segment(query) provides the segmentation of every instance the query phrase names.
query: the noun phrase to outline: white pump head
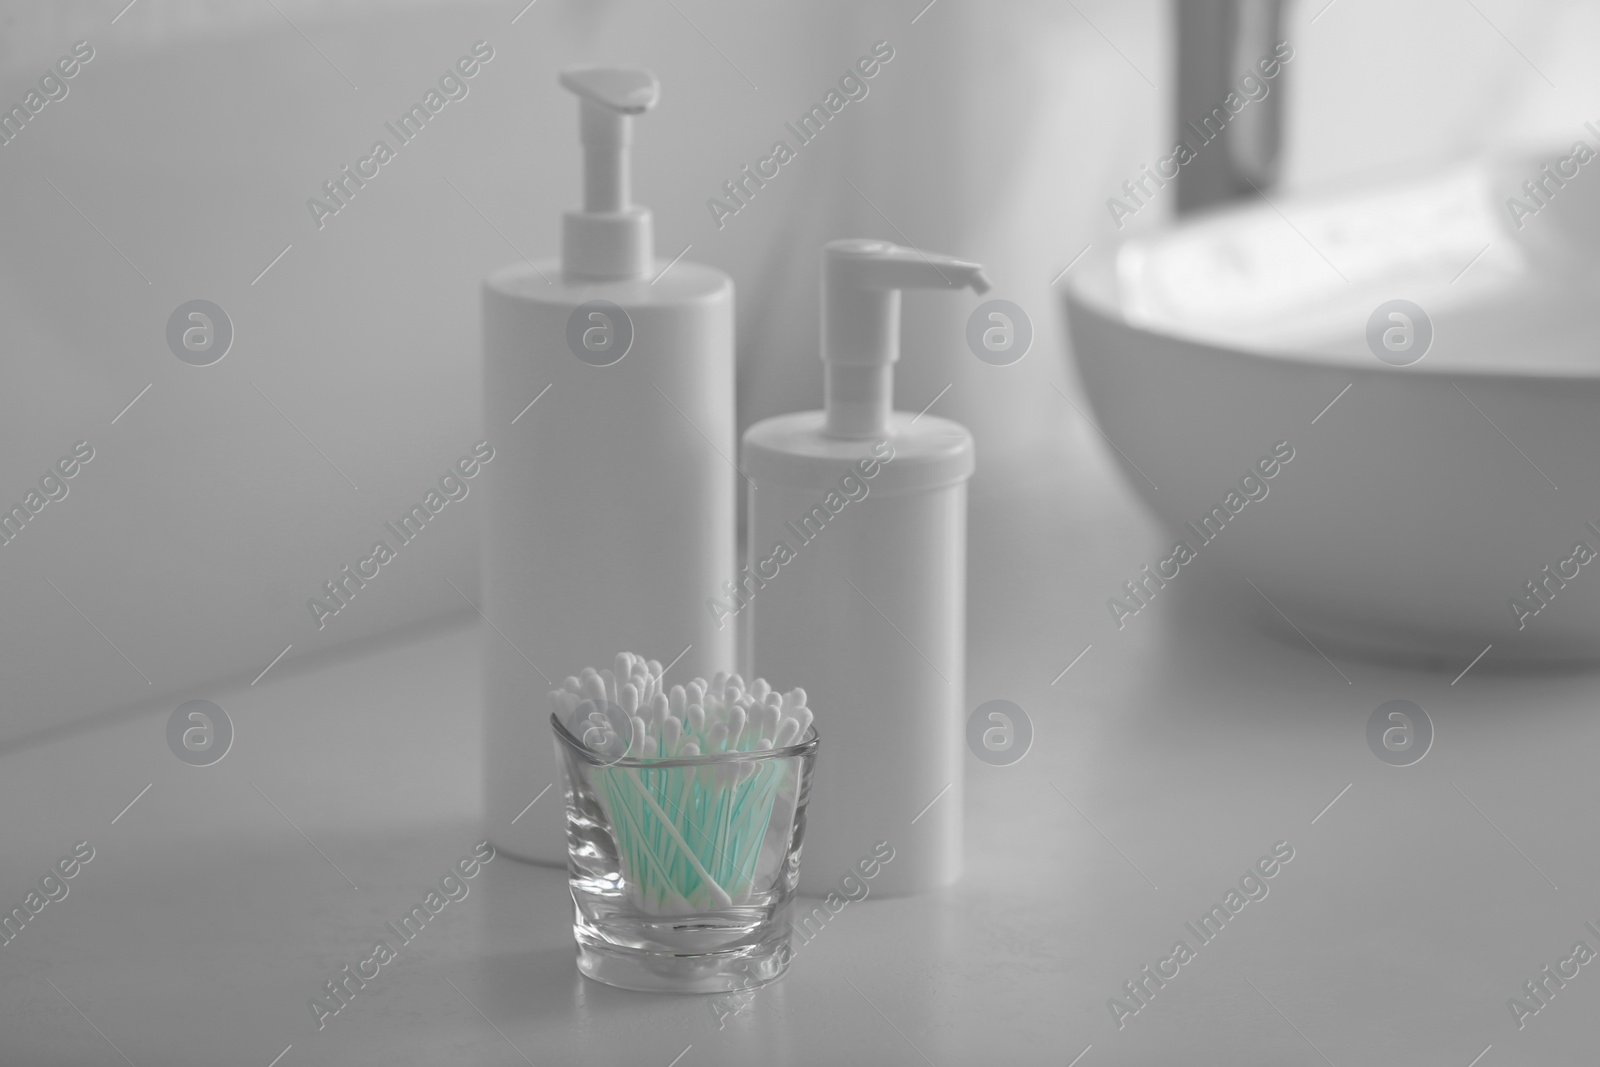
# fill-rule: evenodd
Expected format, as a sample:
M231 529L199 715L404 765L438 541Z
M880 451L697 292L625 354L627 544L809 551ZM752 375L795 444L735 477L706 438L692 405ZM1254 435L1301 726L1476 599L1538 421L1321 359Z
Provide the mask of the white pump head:
M821 351L825 375L826 432L829 436L857 439L878 437L887 431L893 395L893 362L899 358L901 288L971 288L980 295L990 287L981 265L875 240L845 239L825 244L822 257L822 328Z
M561 71L559 84L580 97L580 135L584 150L584 209L563 214L563 269L567 276L580 279L617 280L641 277L649 273L653 258L652 220L648 208L630 204L629 151L631 140L631 117L649 110L659 101L659 83L650 71L628 68L576 67Z

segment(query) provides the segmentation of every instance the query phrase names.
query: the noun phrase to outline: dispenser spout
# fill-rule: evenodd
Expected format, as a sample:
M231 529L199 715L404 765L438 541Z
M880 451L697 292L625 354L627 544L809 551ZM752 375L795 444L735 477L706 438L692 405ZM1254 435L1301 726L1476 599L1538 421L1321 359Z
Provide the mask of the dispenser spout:
M631 118L654 108L660 96L659 82L650 71L632 68L576 67L561 71L559 83L580 98L580 138L584 151L584 200L582 213L568 213L564 233L563 256L565 273L583 278L614 279L637 277L647 272L654 252L649 211L631 204L630 174Z
M936 288L959 289L970 287L980 295L990 288L981 265L952 257L874 240L845 239L828 243L824 248L825 272L831 270L833 277L849 287L881 291L911 288Z
M874 240L837 240L824 245L822 261L822 329L821 352L825 374L826 432L831 436L856 439L878 437L887 433L893 392L893 364L899 357L900 290L905 288L972 289L981 295L991 287L980 264Z

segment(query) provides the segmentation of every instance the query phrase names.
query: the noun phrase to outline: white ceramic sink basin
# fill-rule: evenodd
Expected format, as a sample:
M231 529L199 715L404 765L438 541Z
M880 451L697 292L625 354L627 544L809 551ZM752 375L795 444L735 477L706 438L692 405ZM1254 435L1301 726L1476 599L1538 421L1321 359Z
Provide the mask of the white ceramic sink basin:
M1322 647L1463 666L1490 644L1482 665L1600 659L1600 561L1587 566L1588 550L1600 553L1600 308L1593 250L1600 162L1585 167L1517 230L1503 203L1550 155L1475 166L1367 194L1318 201L1273 199L1125 241L1077 269L1064 299L1078 368L1102 430L1126 455L1117 461L1172 535L1197 550L1194 561L1150 565L1180 582L1186 566L1222 568L1238 580L1238 597L1282 629L1284 615ZM1366 341L1368 318L1379 305L1399 297L1425 309L1435 334L1424 359L1394 367L1376 357ZM1283 441L1294 453L1247 502L1239 479ZM1206 544L1190 528L1216 505L1228 519ZM1108 625L1142 625L1108 605Z

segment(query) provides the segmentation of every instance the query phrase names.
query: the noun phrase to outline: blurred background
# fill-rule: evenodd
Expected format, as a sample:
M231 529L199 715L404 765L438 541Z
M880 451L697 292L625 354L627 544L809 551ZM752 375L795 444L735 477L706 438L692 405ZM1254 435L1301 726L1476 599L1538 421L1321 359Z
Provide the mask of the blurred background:
M10 507L77 441L89 441L95 458L0 554L0 746L26 745L119 709L135 713L224 682L295 669L397 632L464 621L476 596L477 498L453 508L347 609L319 630L305 603L481 437L479 282L503 262L556 252L560 211L579 200L576 114L554 73L576 61L652 66L664 85L660 109L636 125L635 196L655 211L658 252L712 263L737 279L740 428L774 413L819 406L817 247L835 236L877 236L985 262L998 295L1027 309L1036 333L1030 356L1012 368L987 367L966 355L956 303L909 294L896 406L934 409L971 427L979 441L973 512L1028 522L1030 501L1066 493L1076 522L1143 562L1159 534L1115 472L1071 370L1056 290L1079 253L1121 235L1105 203L1131 175L1171 151L1174 27L1170 4L1150 0L979 3L951 0L820 0L802 5L711 0L424 2L361 0L11 0L0 5L0 103L10 109L80 39L94 56L0 153L0 502ZM1286 5L1281 32L1295 51L1276 87L1284 121L1278 188L1297 191L1375 180L1526 139L1568 141L1600 79L1589 54L1600 13L1577 0L1314 0ZM305 204L480 39L494 49L466 97L450 106L338 215L318 229ZM880 39L895 50L869 90L721 229L705 204ZM163 336L169 313L193 298L218 303L235 325L231 352L206 370L175 361ZM1173 197L1156 197L1121 233L1170 220ZM972 559L985 559L985 526L974 521Z

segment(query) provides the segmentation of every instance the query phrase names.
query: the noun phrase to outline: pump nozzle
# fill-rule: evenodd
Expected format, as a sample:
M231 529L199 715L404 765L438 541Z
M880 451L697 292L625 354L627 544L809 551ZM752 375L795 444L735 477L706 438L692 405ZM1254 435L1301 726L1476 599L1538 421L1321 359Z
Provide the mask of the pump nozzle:
M654 254L650 212L630 203L629 152L631 141L631 116L644 113L659 101L659 83L650 71L628 68L579 67L562 70L558 82L580 98L580 138L584 148L584 206L582 212L567 212L564 218L563 264L565 273L578 278L613 280L647 275Z
M893 364L899 357L900 290L906 288L970 288L981 294L990 288L981 265L880 241L851 239L833 241L824 246L822 260L822 356L825 374L826 431L830 436L863 439L886 434L893 393Z

